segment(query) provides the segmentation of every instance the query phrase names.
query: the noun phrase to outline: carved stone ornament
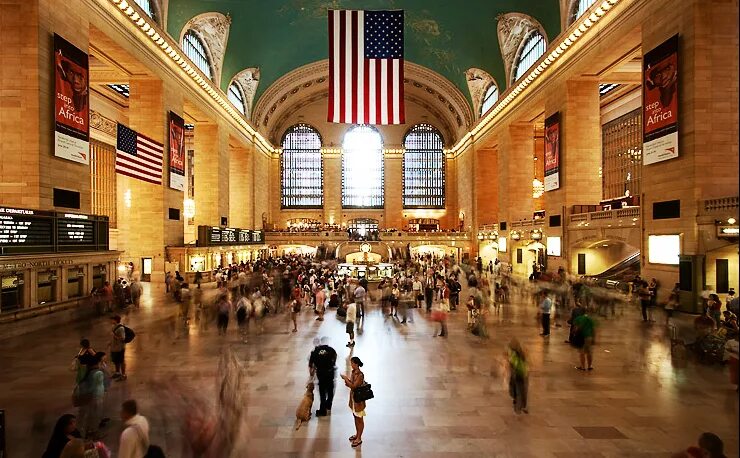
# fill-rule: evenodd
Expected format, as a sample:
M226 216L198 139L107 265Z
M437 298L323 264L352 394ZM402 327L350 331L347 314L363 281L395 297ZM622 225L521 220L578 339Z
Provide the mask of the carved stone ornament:
M246 117L250 119L255 96L258 86L260 78L260 70L256 67L249 67L236 74L232 80L234 83L238 84L241 89L244 97Z
M504 62L507 81L511 81L511 71L518 51L523 41L529 34L533 30L539 30L543 37L546 37L544 30L540 24L532 17L521 13L508 13L497 16L497 31L501 54Z
M228 41L230 26L232 21L231 17L217 12L211 12L198 15L188 21L181 32L180 43L188 30L194 30L204 42L213 71L213 81L218 83L221 79L221 73L226 49Z
M486 91L492 84L495 85L495 81L491 75L482 69L473 67L465 71L465 76L476 116L480 115L481 108Z
M115 137L117 136L117 126L115 121L102 115L96 111L90 109L90 127L103 133L110 136Z

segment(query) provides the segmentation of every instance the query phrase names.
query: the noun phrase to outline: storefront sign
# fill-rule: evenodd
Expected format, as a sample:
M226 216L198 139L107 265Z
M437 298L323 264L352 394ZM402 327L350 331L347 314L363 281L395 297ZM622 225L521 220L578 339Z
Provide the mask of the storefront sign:
M717 236L720 238L738 238L740 235L740 227L736 226L717 226Z
M186 180L185 177L185 157L184 122L183 118L172 112L169 112L169 169L170 175L169 182L169 186L174 189L181 191L185 191Z
M54 152L55 156L84 164L89 164L89 80L88 55L59 36L54 34L55 93L55 143Z
M560 188L559 173L560 145L560 113L556 113L546 119L544 128L545 142L544 186L546 191L552 191Z
M679 152L678 135L678 64L677 56L678 44L678 35L675 35L659 46L645 54L643 60L643 164L647 165L678 157Z

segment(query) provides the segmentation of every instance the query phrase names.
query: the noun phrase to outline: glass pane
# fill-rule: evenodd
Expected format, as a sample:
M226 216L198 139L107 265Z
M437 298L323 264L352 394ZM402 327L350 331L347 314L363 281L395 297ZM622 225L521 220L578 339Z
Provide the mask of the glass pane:
M404 172L403 179L403 202L404 208L444 208L445 202L444 157L442 137L434 127L428 124L420 124L413 127L406 136L404 142L405 149L403 167Z
M381 136L376 129L370 126L360 125L351 128L345 135L343 144L342 165L342 207L359 208L382 208L384 204L384 176L382 142Z
M281 168L281 187L282 191L281 202L283 208L321 208L323 204L323 164L321 152L321 140L317 131L311 126L304 124L299 124L287 130L282 143Z

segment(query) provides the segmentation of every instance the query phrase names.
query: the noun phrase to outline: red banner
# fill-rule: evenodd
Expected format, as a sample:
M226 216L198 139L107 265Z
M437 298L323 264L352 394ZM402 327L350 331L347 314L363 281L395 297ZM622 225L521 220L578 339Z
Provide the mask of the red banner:
M643 163L646 165L678 157L678 58L677 54L678 44L678 35L676 35L644 55L643 67Z
M81 163L89 164L89 78L88 55L55 33L54 38L55 96L55 156Z
M185 167L184 122L183 118L170 111L169 116L169 166L170 178L169 182L170 187L181 191L185 191Z
M560 117L558 112L545 119L544 138L545 136L545 151L544 156L545 160L544 169L544 181L545 191L552 191L560 188L559 175L560 143Z

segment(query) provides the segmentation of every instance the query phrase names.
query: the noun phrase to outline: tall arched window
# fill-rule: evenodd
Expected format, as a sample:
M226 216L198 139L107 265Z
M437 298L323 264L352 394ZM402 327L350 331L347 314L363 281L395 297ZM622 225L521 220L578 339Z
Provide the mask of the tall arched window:
M535 29L523 42L516 60L515 61L515 67L514 76L512 83L521 78L544 53L546 48L546 43L544 38L540 32Z
M573 0L572 7L571 15L569 24L573 22L581 16L594 4L596 0Z
M156 21L153 5L151 0L135 0L135 2L148 16Z
M418 124L410 129L404 138L403 175L403 208L445 208L445 165L442 136L437 129L428 124Z
M306 124L297 124L286 131L282 143L281 166L281 202L282 208L321 208L323 204L323 166L321 150L321 139L317 131L312 127Z
M245 114L245 108L244 97L241 88L236 83L232 82L229 87L227 95L229 100L242 114Z
M205 45L198 35L192 30L188 30L183 37L182 47L184 52L197 67L210 79L212 79L212 68L210 60L207 53Z
M384 202L384 186L383 145L380 133L373 127L366 125L360 125L351 127L346 133L343 140L342 167L342 208L383 208Z
M492 83L488 88L485 93L481 106L480 117L484 116L495 104L498 99L499 95L498 88L496 84Z

